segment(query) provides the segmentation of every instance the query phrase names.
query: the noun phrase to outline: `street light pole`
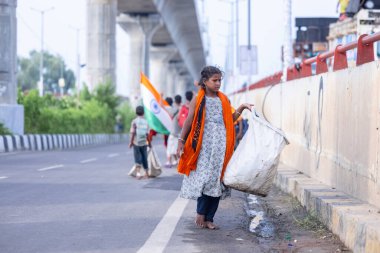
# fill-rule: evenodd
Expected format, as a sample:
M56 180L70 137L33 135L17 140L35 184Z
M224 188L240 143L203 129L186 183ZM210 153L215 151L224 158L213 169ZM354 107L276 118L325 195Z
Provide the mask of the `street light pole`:
M292 0L285 0L283 1L284 5L284 35L283 56L283 76L282 81L286 83L287 73L287 69L291 66L293 62L292 45L292 35L291 20L292 20L291 16Z
M39 96L43 96L43 92L44 88L43 83L43 55L44 47L43 49L44 43L44 15L45 13L54 9L54 7L50 7L50 8L44 10L34 9L36 8L31 8L31 10L38 12L41 14L41 44L40 63L40 77L38 86L39 92Z
M80 62L79 43L79 39L80 33L81 28L70 26L70 28L76 31L76 52L77 56L76 77L76 87L78 96L81 89L80 76L81 63Z

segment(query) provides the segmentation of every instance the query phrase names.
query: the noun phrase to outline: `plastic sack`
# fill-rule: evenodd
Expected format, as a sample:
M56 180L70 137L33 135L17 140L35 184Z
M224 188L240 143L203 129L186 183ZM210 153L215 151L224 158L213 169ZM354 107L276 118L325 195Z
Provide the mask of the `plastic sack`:
M134 165L131 169L128 174L129 176L136 177L141 176L139 172L138 171L142 169L140 165Z
M159 176L162 172L161 165L157 155L155 151L152 146L148 152L148 158L147 156L148 164L148 176L151 177L155 177ZM144 170L141 165L137 165L135 164L131 169L128 174L129 176L136 177L140 177L144 175L145 174Z
M157 155L157 154L153 148L152 146L148 152L148 176L151 177L156 177L160 175L162 173L161 164Z
M260 196L266 196L270 189L277 171L281 151L288 142L283 132L270 125L267 121L258 116L255 110L253 110L249 118L249 125L248 130L239 144L227 166L224 177L224 184L227 186L237 190Z

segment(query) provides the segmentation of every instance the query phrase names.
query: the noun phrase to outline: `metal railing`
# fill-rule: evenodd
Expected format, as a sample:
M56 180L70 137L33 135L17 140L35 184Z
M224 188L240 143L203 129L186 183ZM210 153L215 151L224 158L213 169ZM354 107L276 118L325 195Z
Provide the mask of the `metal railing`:
M380 32L369 35L365 34L360 36L358 40L344 45L339 45L333 50L328 51L311 58L306 59L299 65L294 65L287 70L287 81L289 81L301 78L312 76L312 64L316 64L316 75L323 73L328 72L328 67L327 60L333 56L333 63L332 70L335 71L348 68L348 64L346 52L353 49L357 48L356 66L357 66L374 61L374 48L373 43L380 40ZM278 84L281 82L282 72L277 72L274 74L264 78L248 86L248 90L250 90L264 87ZM234 92L233 94L240 93L246 91L246 87Z

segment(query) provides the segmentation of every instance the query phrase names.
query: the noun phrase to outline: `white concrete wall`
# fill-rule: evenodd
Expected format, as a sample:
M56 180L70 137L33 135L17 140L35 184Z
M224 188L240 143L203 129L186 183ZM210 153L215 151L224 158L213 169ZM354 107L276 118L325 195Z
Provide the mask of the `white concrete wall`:
M232 102L237 105L245 101L254 103L258 111L263 113L272 124L284 130L290 142L281 155L282 162L286 165L292 167L321 182L380 208L380 174L379 170L380 144L380 62L373 62L349 69L296 80L271 87L252 90L247 94L240 94L231 97Z

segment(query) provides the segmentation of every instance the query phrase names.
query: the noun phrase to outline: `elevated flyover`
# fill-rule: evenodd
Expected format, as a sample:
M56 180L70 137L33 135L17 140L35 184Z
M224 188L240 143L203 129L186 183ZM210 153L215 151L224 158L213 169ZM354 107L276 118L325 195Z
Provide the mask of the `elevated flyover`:
M119 24L130 37L130 66L124 67L129 74L128 84L131 88L130 97L134 99L139 99L139 74L141 70L148 76L159 91L168 95L183 94L186 89L191 88L193 80L198 79L200 70L205 64L205 56L197 14L196 2L192 0L119 0L88 0L88 25L96 29L88 29L88 72L93 86L107 78L115 79L115 58L116 50L114 25Z

